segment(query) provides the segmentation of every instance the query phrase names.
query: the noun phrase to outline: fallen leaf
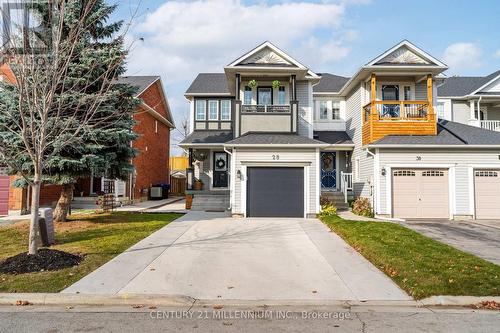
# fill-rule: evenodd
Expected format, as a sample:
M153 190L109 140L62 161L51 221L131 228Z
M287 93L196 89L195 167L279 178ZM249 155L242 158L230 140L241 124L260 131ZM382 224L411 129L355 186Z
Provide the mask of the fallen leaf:
M223 325L227 326L231 326L233 324L230 322L225 321L224 323L223 321Z
M133 305L132 307L135 309L142 308L145 306L143 305Z
M71 310L69 309L73 309L73 306L67 306L66 309Z
M229 287L226 288L228 289L233 289L234 287L233 286L229 286Z
M500 303L495 301L484 301L473 305L472 307L478 309L496 310L500 310Z
M24 300L17 300L16 302L16 306L23 306L34 305L31 302Z
M150 271L155 271L155 268L151 268Z
M213 309L222 309L223 307L223 305L215 305L214 304Z
M317 291L315 290L313 290L312 293L317 293Z
M148 309L157 309L157 307L155 306L149 306Z

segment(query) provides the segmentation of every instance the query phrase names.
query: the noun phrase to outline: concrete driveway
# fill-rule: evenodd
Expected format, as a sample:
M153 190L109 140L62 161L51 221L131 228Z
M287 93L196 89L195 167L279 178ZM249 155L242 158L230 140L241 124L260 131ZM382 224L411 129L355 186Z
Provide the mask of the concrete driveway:
M429 237L452 246L463 251L470 253L494 263L500 266L500 229L494 225L500 225L494 221L477 222L472 221L462 222L441 220L443 221L408 221L400 223L422 234Z
M116 293L121 294L132 293L185 295L200 299L275 300L405 300L412 299L381 272L350 247L344 241L316 219L235 219L220 213L190 212L163 228L68 288L64 293Z

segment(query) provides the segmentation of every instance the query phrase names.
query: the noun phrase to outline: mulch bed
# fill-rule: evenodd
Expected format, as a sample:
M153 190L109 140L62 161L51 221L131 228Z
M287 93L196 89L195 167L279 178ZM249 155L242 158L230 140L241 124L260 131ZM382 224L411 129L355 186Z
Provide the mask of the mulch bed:
M0 263L0 272L10 274L19 274L44 271L52 271L75 266L79 264L83 260L83 256L52 249L39 249L38 254L36 255L29 255L27 252L21 253L12 257L8 258Z

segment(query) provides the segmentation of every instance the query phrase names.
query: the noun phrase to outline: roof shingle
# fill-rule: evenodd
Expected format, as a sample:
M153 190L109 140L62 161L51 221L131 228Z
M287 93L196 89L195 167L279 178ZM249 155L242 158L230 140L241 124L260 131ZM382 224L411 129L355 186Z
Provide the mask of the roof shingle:
M468 95L495 78L500 75L500 70L483 77L454 77L446 78L443 84L437 87L437 95L440 97L455 97Z
M195 79L187 90L185 95L196 94L230 94L228 87L227 80L225 73L200 73Z
M276 133L250 132L245 134L226 143L228 145L264 145L298 145L296 144L305 145L323 145L324 143L320 141L316 140L303 136L291 133Z
M207 130L203 131L197 130L188 135L185 139L180 142L179 145L188 144L222 144L232 139L233 137L233 131L227 131Z
M137 90L136 94L139 95L148 87L153 83L161 77L158 76L120 76L116 81L116 83L121 84L127 84L136 88Z

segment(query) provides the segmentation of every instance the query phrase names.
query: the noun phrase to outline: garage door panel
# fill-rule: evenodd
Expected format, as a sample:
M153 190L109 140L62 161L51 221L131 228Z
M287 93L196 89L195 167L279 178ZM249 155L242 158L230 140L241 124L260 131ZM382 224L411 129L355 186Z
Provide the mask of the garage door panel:
M475 170L474 174L475 188L475 211L477 219L496 219L500 218L500 170Z
M447 170L431 169L395 169L393 172L393 214L395 217L408 218L449 218L448 176Z
M248 176L247 183L247 216L254 217L304 217L304 168L267 167L250 167L247 172Z

